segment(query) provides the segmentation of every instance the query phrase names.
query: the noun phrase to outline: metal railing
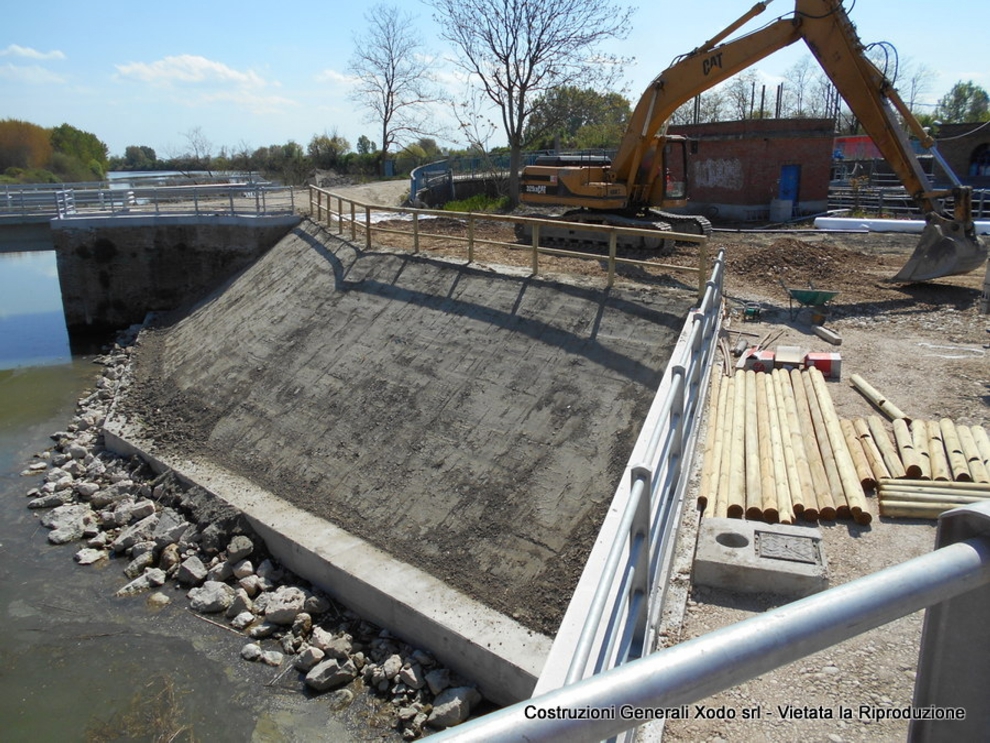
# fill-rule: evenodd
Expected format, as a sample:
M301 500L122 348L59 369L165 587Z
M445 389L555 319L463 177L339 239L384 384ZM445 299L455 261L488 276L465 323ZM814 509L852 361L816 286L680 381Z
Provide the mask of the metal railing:
M441 742L564 741L572 743L600 741L633 729L644 720L656 719L726 689L927 607L915 699L902 716L910 721L911 741L986 740L990 729L990 708L986 703L990 666L987 662L990 640L984 626L990 603L990 504L962 507L943 515L939 525L939 548L933 552L767 612L437 734L432 739Z
M652 652L654 632L665 600L676 534L688 479L684 470L692 458L720 326L725 259L725 251L720 251L698 307L692 312L671 357L649 416L628 464L629 484L620 484L610 512L622 515L603 525L598 548L593 551L551 652L537 689L573 683ZM571 617L581 618L578 632L568 629ZM561 680L558 669L566 664L566 674Z
M0 193L0 217L68 218L83 216L108 216L162 214L207 216L270 216L296 213L294 192L291 187L254 183L229 183L220 185L172 186L157 186L122 189L112 188L75 188L5 187Z
M510 155L497 155L487 154L482 156L451 158L426 164L413 169L410 174L410 200L416 199L419 192L425 189L433 189L452 183L456 179L477 180L475 179L505 177L509 171ZM559 154L587 155L597 157L613 157L616 150L591 150L567 151ZM520 163L521 167L534 164L539 157L546 155L548 151L522 152Z
M510 250L525 250L531 254L531 270L535 276L540 272L540 256L544 255L582 259L605 264L608 286L613 286L617 266L633 266L655 270L686 273L696 277L699 301L705 292L708 260L707 238L701 235L588 224L582 224L579 230L604 234L609 242L608 255L547 247L540 244L541 227L560 227L560 221L482 212L461 212L377 205L357 201L315 186L309 186L309 212L316 222L336 226L338 236L348 233L351 241L358 241L358 232L362 232L365 249L372 249L373 235L404 235L412 239L412 252L419 253L422 239L438 236L446 241L465 243L467 262L474 262L476 245L496 246ZM617 253L617 236L627 235L656 239L660 233L666 239L698 244L699 248L696 265L680 265L619 257ZM532 230L532 240L527 244L486 239L478 236L476 227L482 222L499 223L513 225L528 225ZM421 228L433 217L463 221L466 228L466 236L430 233ZM390 227L377 224L384 219L392 221ZM396 227L401 223L409 226Z
M854 187L850 186L834 186L829 189L828 206L829 210L848 209L867 214L911 218L919 218L922 213L914 201L902 186L881 187L871 186ZM974 219L984 219L990 217L990 191L983 189L974 189L972 196L972 215ZM954 199L949 197L944 200L944 210L951 212Z

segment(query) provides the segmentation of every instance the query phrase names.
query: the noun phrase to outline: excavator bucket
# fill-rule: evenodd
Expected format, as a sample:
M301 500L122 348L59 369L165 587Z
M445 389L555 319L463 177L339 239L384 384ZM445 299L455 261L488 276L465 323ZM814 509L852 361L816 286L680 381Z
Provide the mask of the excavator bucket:
M988 248L972 230L964 230L958 222L948 220L940 221L930 221L923 231L920 241L911 257L891 281L907 283L927 281L937 278L970 272L978 268L988 259Z

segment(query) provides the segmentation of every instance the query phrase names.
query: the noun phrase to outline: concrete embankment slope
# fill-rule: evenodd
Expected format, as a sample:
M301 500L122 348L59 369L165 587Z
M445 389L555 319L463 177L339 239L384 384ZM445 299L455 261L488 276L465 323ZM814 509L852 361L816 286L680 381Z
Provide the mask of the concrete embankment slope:
M565 609L693 297L691 292L674 289L584 287L402 254L362 251L305 222L250 268L173 325L142 336L132 390L122 407L132 436L155 441L153 449L172 461L208 462L291 505L312 518L363 540L381 557L407 564L536 637L553 634ZM366 584L374 583L374 566L369 563ZM529 659L537 673L542 659Z

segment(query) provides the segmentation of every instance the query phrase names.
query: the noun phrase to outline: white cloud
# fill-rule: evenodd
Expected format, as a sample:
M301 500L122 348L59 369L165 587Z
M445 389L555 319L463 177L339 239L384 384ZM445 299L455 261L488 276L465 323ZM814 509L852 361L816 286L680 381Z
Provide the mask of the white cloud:
M170 86L176 83L230 83L246 87L263 87L268 84L262 77L250 70L243 72L232 68L224 64L196 55L167 56L160 60L149 63L139 62L115 66L121 76L160 86Z
M65 54L59 50L55 50L48 52L41 52L29 47L23 47L15 44L11 44L5 49L0 52L0 56L11 56L39 60L50 60L54 59L61 60L66 58Z
M256 114L267 114L284 112L286 108L299 106L298 102L281 96L274 96L258 95L249 91L241 90L242 91L224 92L200 96L199 100L208 103L230 103Z
M328 83L332 85L349 85L355 82L356 78L329 68L318 73L315 77L316 82L321 83Z
M19 83L31 85L54 84L60 84L66 82L64 78L42 67L36 65L26 66L17 66L8 63L0 66L0 79L4 79Z

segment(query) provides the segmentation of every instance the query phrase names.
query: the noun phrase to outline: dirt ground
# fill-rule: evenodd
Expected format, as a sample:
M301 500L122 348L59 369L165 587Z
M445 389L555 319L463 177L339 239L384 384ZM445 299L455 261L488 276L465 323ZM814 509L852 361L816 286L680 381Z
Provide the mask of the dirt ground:
M842 354L842 376L828 385L839 417L856 419L876 412L847 382L852 373L861 375L913 418L950 418L957 423L987 426L990 421L990 364L988 360L990 317L978 313L984 270L907 287L887 282L907 260L919 238L908 234L828 233L799 229L774 232L716 230L710 246L727 250L726 292L728 340L780 334L774 344ZM912 698L923 614L919 612L715 696L706 702L710 708L736 714L735 719L668 721L665 736L674 741L871 741L900 741L906 738L907 722L871 719L859 711L908 705ZM931 551L935 536L935 521L879 518L874 496L867 500L874 519L867 527L843 521L820 522L831 585L837 585ZM689 571L700 514L690 506L686 511L672 589L684 599L679 610L670 611L661 633L661 644L675 644L788 602L773 593L750 595L691 586ZM812 310L791 304L788 290L812 287L839 292L827 307L826 326L841 336L841 346L830 345L812 333ZM601 275L598 265L566 259L545 259L544 270ZM528 265L529 255L481 247L475 259ZM664 272L636 269L619 274L649 283L676 280ZM778 704L820 712L821 719L783 720ZM474 236L513 240L506 228L492 224ZM663 260L692 262L695 248L684 246ZM437 222L435 231L462 235L465 228L452 221ZM464 248L427 239L426 249L440 252ZM748 305L761 309L758 322L744 322L742 310ZM837 719L843 706L854 709L854 719ZM761 710L750 720L741 719L743 709Z
M863 417L877 412L847 381L852 374L860 374L912 417L930 419L949 417L958 423L987 425L990 414L990 365L986 356L990 317L978 313L983 270L912 287L885 283L907 259L917 238L908 235L795 233L791 234L722 232L712 242L727 249L726 289L730 340L738 338L734 331L783 333L777 343L842 354L842 379L829 385L838 415L845 418ZM799 738L818 741L900 741L906 738L907 722L879 721L860 715L860 705L872 711L911 703L923 614L917 613L715 696L705 703L711 708L737 714L736 719L675 721L666 726L668 741L792 741ZM834 586L931 551L935 535L935 521L879 518L874 496L867 500L874 519L868 527L840 521L821 523L830 583ZM687 592L684 617L675 617L663 631L666 645L692 638L782 604L789 599L769 594L750 595L690 586L690 568L698 513L689 509L682 534L680 570L674 581ZM828 308L826 326L841 335L841 346L831 346L811 333L811 309L798 307L793 318L786 289L811 286L839 292ZM832 717L798 721L782 719L779 706L791 705ZM743 322L741 308L754 301L761 309L760 322ZM854 719L836 720L842 707L853 709ZM759 709L759 717L740 719L744 709Z

